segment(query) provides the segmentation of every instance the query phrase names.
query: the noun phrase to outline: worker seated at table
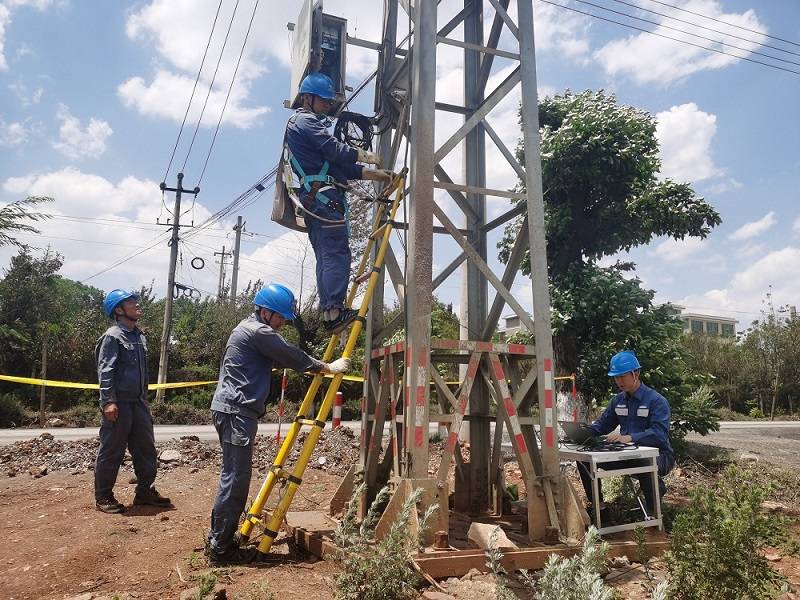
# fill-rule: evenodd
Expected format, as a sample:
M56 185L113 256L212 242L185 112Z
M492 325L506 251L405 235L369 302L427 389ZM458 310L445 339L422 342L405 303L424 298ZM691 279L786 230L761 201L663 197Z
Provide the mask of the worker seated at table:
M608 375L613 378L619 390L601 416L589 428L597 435L607 435L607 441L628 443L659 448L659 454L657 458L659 499L666 493L666 487L662 479L674 466L675 462L669 436L671 409L666 399L659 393L641 382L640 377L641 366L634 352L627 350L618 353L611 358ZM645 498L648 513L652 516L655 512L654 492L651 472L633 475L638 479ZM640 459L605 462L601 468L605 470L625 469L641 466L648 461ZM592 502L592 481L585 465L579 462L578 469L588 500ZM601 481L598 481L598 501L600 510L605 508L602 494ZM617 425L620 430L616 432Z

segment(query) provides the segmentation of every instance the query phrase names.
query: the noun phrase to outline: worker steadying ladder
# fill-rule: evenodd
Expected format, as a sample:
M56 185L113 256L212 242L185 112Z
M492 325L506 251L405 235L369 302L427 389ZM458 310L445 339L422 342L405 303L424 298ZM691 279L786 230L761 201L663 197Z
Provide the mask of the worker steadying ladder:
M351 257L349 242L349 213L344 192L348 180L356 179L389 182L393 176L389 170L367 169L356 163L379 164L379 158L372 152L354 148L340 142L329 133L330 122L327 117L336 96L332 79L321 73L311 73L304 78L299 89L301 105L288 121L286 133L286 157L300 181L299 199L304 209L306 226L316 259L316 278L324 326L328 333L340 333L357 317L357 311L343 307L349 280Z

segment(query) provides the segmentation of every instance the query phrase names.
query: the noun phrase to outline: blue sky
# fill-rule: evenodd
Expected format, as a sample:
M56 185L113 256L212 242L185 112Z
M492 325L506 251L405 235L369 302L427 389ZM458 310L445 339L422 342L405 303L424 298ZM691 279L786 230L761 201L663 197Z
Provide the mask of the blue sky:
M157 0L137 2L78 2L74 0L5 0L0 8L0 203L32 194L54 196L53 219L40 226L45 237L22 239L40 247L49 243L64 255L63 275L104 288L135 287L153 281L161 294L165 287L168 248L160 240L167 230L154 224L166 216L158 184L162 181L218 6L214 0ZM645 109L658 117L664 176L688 182L721 212L723 222L707 240L657 240L630 253L646 286L657 290L658 300L678 302L694 312L730 314L740 320L740 328L758 316L770 284L775 304L800 304L800 209L798 205L800 76L638 32L542 2L535 2L539 95L602 88L615 93L620 102ZM288 112L282 105L289 91L289 34L285 23L296 20L300 0L261 1L195 206L187 205L183 220L198 223L237 197L275 165ZM575 0L553 0L561 4L800 72L800 29L800 5L793 0L762 2L735 0L673 0L667 4L719 19L712 22L651 0L629 0L632 4L747 38L724 38L745 50L737 50L615 15ZM313 259L304 237L270 223L271 196L268 191L242 212L252 235L243 239L240 281L260 276L298 287L303 271L305 288L313 283ZM255 1L241 0L199 130L185 169L187 187L197 185ZM233 217L182 244L178 280L215 294L219 270L212 253L231 248ZM200 82L167 183L173 187L207 91L235 2L224 0ZM347 18L349 34L378 41L382 1L325 2L326 11ZM459 104L462 51L449 47L439 49L437 98ZM518 90L499 105L488 119L510 148L520 135L515 116ZM721 40L723 35L665 19L614 0L591 0L595 4ZM348 51L348 81L355 85L375 67L375 53L352 46ZM487 142L488 184L506 189L514 183L513 171ZM437 145L459 126L458 117L437 113ZM454 245L437 240L433 269L444 267L455 254ZM459 304L458 274L439 289L442 299ZM458 148L443 163L454 179L461 180ZM499 82L513 66L510 60L497 59L492 82ZM440 25L460 9L456 2L443 0L440 10ZM530 307L530 285L520 279L512 291ZM507 206L505 199L488 200L489 216L500 214ZM367 89L355 108L370 113L372 89ZM128 255L154 246L111 270L91 277ZM195 255L205 259L205 269L195 271L188 264ZM0 264L4 269L14 251L0 248ZM785 61L767 59L753 52L769 53ZM488 26L494 13L490 7L484 16ZM735 29L718 21L736 24L751 30Z

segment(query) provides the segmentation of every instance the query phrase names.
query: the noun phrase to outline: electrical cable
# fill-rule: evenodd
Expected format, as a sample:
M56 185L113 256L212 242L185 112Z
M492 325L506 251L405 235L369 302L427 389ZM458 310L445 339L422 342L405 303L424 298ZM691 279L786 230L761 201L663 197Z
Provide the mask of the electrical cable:
M740 47L730 43L693 33L655 21L632 15L623 11L619 11L596 4L587 0L574 0L577 2L603 10L608 12L654 25L661 28L673 31L732 48L738 50L771 59L795 65L800 66L800 62L798 62L778 57L755 50ZM621 0L615 0L614 1L621 2ZM624 2L622 4L629 4Z
M761 35L789 44L800 47L800 43L771 35L765 32L755 30L728 22L700 13L696 12L657 0L648 0L651 2L678 10L679 11L702 17L725 25Z
M600 20L615 24L631 29L666 39L708 51L713 52L778 70L787 72L796 75L800 75L800 71L797 71L776 65L753 59L732 54L719 49L711 48L662 34L632 25L624 23L598 15L567 6L548 0L539 0L544 3L552 5L556 7L574 12Z
M717 33L730 37L751 43L755 43L761 46L794 55L800 56L800 53L785 49L775 46L726 32L672 16L654 10L648 9L636 4L622 0L612 0L612 1L669 19L682 23Z
M164 177L162 181L166 181L174 158L181 138L182 132L188 116L193 99L210 45L216 25L223 0L220 0L216 11L211 30L209 34L207 44L205 48L201 62L187 106L169 161ZM163 201L163 191L162 193L162 203Z
M181 171L184 172L196 138L209 98L211 94L218 71L235 17L240 0L236 0L233 11L223 42L215 68L201 112L194 130L190 144L185 157Z
M249 36L257 9L259 4L259 0L255 0L254 6L245 36L242 45L225 99L212 139L197 185L199 185L202 180L208 164L219 130L232 90Z
M125 256L109 266L80 281L81 283L85 283L90 280L113 269L146 252L154 248L165 240L167 235L172 234L169 230L163 233L151 244L141 248L137 251Z

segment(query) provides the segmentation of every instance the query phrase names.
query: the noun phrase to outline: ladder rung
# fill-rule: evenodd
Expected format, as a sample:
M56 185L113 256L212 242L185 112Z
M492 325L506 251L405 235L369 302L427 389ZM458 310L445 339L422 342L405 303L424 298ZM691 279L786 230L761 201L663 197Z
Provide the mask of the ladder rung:
M387 227L391 225L391 222L386 222L373 231L370 235L371 240L372 239L376 239L381 236L383 235L383 233Z
M294 421L303 425L309 425L307 426L317 427L323 430L325 426L325 422L314 419L309 419L302 417L297 416Z

